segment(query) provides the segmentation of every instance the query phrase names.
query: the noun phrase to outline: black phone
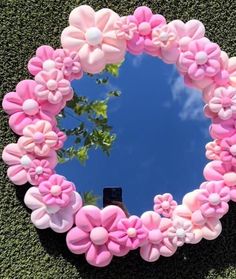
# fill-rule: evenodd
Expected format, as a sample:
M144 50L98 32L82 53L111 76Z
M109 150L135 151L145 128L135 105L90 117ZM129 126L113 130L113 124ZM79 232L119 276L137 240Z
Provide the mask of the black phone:
M103 189L103 207L107 206L108 205L112 205L114 200L115 201L122 202L122 188L120 187L112 187L110 188L108 187Z

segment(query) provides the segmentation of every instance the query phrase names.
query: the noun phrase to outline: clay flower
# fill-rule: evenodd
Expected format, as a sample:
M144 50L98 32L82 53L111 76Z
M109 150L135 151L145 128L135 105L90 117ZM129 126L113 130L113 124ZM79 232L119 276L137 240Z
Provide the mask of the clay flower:
M174 245L178 246L178 247L183 245L185 243L192 243L190 242L194 240L194 234L192 230L192 223L189 221L184 220L179 218L175 218L177 219L174 219L172 227L170 227L167 234L169 238L171 238Z
M35 160L31 161L27 174L27 178L30 184L34 185L38 185L39 184L43 181L48 179L53 173L53 171L48 160L42 159L43 160L33 159Z
M101 210L97 207L92 205L88 205L81 208L76 215L75 219L76 227L72 228L68 233L66 238L68 247L73 253L77 254L81 254L85 253L87 261L92 265L101 267L107 265L111 262L113 255L122 256L128 253L129 249L113 241L110 236L111 233L116 231L117 224L121 218L125 218L125 214L119 207L111 205L112 206L108 206Z
M209 108L210 110L218 115L220 119L226 120L230 118L234 115L236 114L236 90L232 87L228 88L220 87L214 91L213 97L209 100Z
M176 245L174 245L170 239L167 234L168 229L172 226L172 221L168 218L161 218L159 214L155 212L151 211L144 212L141 217L141 220L145 228L148 232L147 240L144 245L140 248L140 254L143 259L147 261L152 262L158 260L160 256L168 257L174 254L176 250Z
M55 133L56 131L57 137L57 143L54 148L57 150L61 149L63 147L64 143L67 139L67 137L65 133L60 130L56 127L54 129Z
M39 156L47 156L51 150L54 150L58 140L58 137L56 133L52 130L52 126L51 125L48 121L41 120L33 124L29 125L25 127L23 131L23 135L19 138L18 142L21 148L28 152L32 152Z
M200 202L200 209L203 215L207 217L215 217L220 218L225 214L226 214L229 208L228 203L230 199L230 192L228 187L225 187L224 182L210 181L209 182L203 183L201 187L204 190L198 194L198 199Z
M135 55L141 54L145 52L151 55L158 55L157 50L157 48L153 45L152 38L152 31L155 27L159 27L164 25L167 23L166 22L165 18L161 15L157 14L153 15L152 11L148 7L142 6L140 7L139 7L135 10L133 15L128 16L128 21L135 24L137 26L137 30L131 40L127 41L127 48L129 52Z
M235 132L236 126L236 120L232 118L225 120L223 120L218 117L212 119L212 123L210 126L210 134L212 138L217 139L223 139L223 138L232 136Z
M173 211L177 205L177 202L174 200L173 199L172 195L168 193L166 193L162 195L156 195L154 198L154 211L164 216L165 217L171 217Z
M126 47L126 41L123 39L118 39L116 36L115 24L120 17L113 11L109 9L102 9L96 12L91 7L83 4L82 6L75 8L71 13L69 17L69 22L70 26L64 29L61 36L61 40L62 46L70 51L76 51L80 59L81 66L84 71L92 74L101 72L104 68L106 64L111 64L120 63L124 58Z
M32 210L31 216L31 220L34 225L39 229L43 229L50 228L54 231L58 233L63 233L69 230L73 226L74 222L74 216L77 211L81 208L82 204L82 200L80 195L75 191L71 193L69 204L65 207L61 207L57 205L53 206L46 205L43 201L43 197L40 192L38 187L30 187L26 193L24 199L26 206Z
M116 35L118 39L122 39L129 40L133 38L134 34L137 30L137 27L135 23L129 21L127 16L124 16L117 20L114 26L116 31Z
M200 39L191 41L188 46L188 49L180 54L178 63L178 67L181 72L186 73L189 78L193 80L198 80L196 81L202 80L205 78L210 78L215 76L220 69L220 55L221 51L218 45L209 41L206 37Z
M38 99L35 95L34 90L35 90L36 82L32 80L23 80L17 84L15 92L7 93L4 97L2 104L3 108L10 116L9 121L9 125L16 134L21 135L24 127L38 120L46 120L51 122L55 124L55 120L54 115L56 112L49 103Z
M221 148L219 144L219 140L214 140L214 141L207 143L205 147L206 149L206 157L210 160L218 160L220 158Z
M231 164L234 166L236 166L236 134L235 134L230 137L227 137L221 140L220 143L221 152L220 153L220 158L223 162Z
M125 218L120 220L117 224L117 230L114 232L110 233L112 239L116 242L130 249L131 250L137 249L139 247L146 241L147 237L147 232L144 227L139 217L135 216L130 216L129 218Z
M49 71L42 71L38 73L35 77L35 82L36 80L37 84L35 88L35 93L38 98L42 100L47 100L49 103L54 104L61 104L62 108L64 106L66 101L70 100L73 96L73 92L69 81L64 78L63 74L60 70L54 69L53 69Z
M27 152L18 145L20 144L15 143L11 143L6 146L3 151L2 156L3 161L9 166L7 173L7 174L9 178L14 184L18 185L22 185L29 181L27 175L32 163L35 159L35 155ZM48 161L49 163L50 168L54 168L56 166L57 162L57 156L55 151L51 151L44 159Z
M55 206L57 205L61 207L66 207L70 201L70 197L72 192L75 191L75 187L73 183L68 181L63 176L56 174L54 174L50 176L48 180L42 181L39 185L39 190L42 196L42 200L46 205Z

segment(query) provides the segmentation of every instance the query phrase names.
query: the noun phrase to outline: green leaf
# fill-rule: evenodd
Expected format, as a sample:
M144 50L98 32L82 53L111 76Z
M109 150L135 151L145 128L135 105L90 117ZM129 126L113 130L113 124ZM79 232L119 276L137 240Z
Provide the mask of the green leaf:
M102 116L103 118L107 118L107 105L105 101L98 101L94 102L91 106L92 110L96 113L97 116Z
M82 147L78 150L77 151L76 156L81 163L84 164L88 159L88 152L87 147L84 146Z
M122 62L118 64L110 64L106 65L105 70L106 71L113 75L113 76L118 77L119 73L119 69L123 62Z

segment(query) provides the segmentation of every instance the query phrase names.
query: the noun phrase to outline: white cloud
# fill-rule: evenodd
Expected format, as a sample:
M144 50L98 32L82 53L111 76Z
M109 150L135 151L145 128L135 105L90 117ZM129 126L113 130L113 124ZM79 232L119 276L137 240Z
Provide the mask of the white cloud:
M140 54L142 55L137 55L132 57L132 63L133 67L139 67L141 64L144 58L144 55Z

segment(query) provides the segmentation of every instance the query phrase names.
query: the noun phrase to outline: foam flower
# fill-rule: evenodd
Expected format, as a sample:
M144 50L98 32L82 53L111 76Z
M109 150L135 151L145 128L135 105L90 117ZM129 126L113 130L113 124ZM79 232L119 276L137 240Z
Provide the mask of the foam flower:
M156 14L154 15L151 10L148 7L142 6L140 7L139 7L135 10L133 15L128 16L128 21L133 23L136 25L137 29L132 39L128 41L127 42L127 48L129 52L135 55L137 55L141 54L145 52L151 55L158 55L157 50L157 48L153 45L152 38L152 31L155 27L159 27L164 25L166 24L166 20L165 19L162 15Z
M129 248L131 250L137 249L139 247L146 241L147 237L147 232L142 223L142 222L139 217L133 215L128 218L121 219L117 224L117 229L115 232L111 232L110 236L111 236L114 241L117 242L122 245Z
M168 218L161 218L159 214L155 212L151 211L147 211L141 215L141 220L145 228L148 232L147 240L144 245L140 248L140 254L143 259L147 261L152 262L158 260L160 256L168 257L174 254L176 250L176 245L174 245L170 239L167 234L168 229L172 226L172 221Z
M32 80L23 80L17 84L15 92L7 93L4 97L2 104L3 108L10 116L9 121L9 125L16 134L21 135L24 127L35 122L39 120L45 120L49 121L55 125L55 119L54 115L56 112L52 106L52 105L47 102L38 99L34 92L36 84L36 82Z
M129 40L133 38L134 34L137 30L137 27L135 23L129 21L127 16L126 16L119 18L116 22L114 26L116 31L116 35L118 39L122 39Z
M31 161L27 174L27 178L30 184L34 185L38 185L43 181L48 179L53 173L54 172L50 166L50 164L48 160L42 159L43 160L33 159L35 160Z
M37 84L35 88L35 93L38 98L42 100L47 100L49 103L54 104L61 104L62 109L64 106L66 101L70 100L73 96L73 92L69 81L64 78L63 74L60 70L54 69L53 69L49 71L42 71L38 73L35 77L35 82L36 80Z
M212 123L210 126L210 134L212 138L217 139L223 139L223 138L232 136L235 132L236 126L236 120L232 118L225 120L223 120L218 117L212 119Z
M230 137L227 137L221 140L220 143L221 152L220 153L220 158L223 162L231 164L234 166L236 166L236 134L235 134Z
M219 140L214 140L214 141L207 143L205 147L206 149L206 157L210 160L219 160L220 156L221 148L219 144Z
M171 217L173 211L177 205L177 202L174 200L172 195L168 193L166 193L162 195L156 195L154 198L154 211L164 216L165 217Z
M39 229L43 229L50 228L54 231L58 233L63 233L69 230L73 226L74 222L74 216L77 211L81 208L82 204L82 200L80 195L75 191L71 194L70 201L65 208L58 206L52 206L46 205L43 201L43 197L40 192L38 187L30 187L26 193L24 199L26 206L32 210L31 216L31 220L34 225Z
M31 153L29 153L23 149L22 149L18 143L11 143L6 146L3 151L2 156L3 161L9 166L7 173L7 174L9 178L14 184L18 185L22 185L29 181L28 178L27 174L31 166L31 164L35 159L35 155ZM56 166L57 162L57 156L55 151L51 151L48 155L49 156L43 158L49 162L49 166L50 168L54 168Z
M58 141L58 137L56 133L52 130L52 126L51 125L48 121L41 120L33 124L26 126L23 131L23 135L19 138L18 142L21 148L28 152L31 152L39 156L47 156L50 152L51 150L55 150L55 146L56 146Z
M67 135L56 127L57 128L54 128L55 133L56 131L57 137L57 144L54 146L55 150L58 150L62 148L64 144L67 139Z
M92 205L88 205L81 208L76 215L75 219L76 227L72 228L68 233L66 238L68 247L73 253L77 254L81 254L85 253L87 261L92 265L101 267L107 265L111 262L113 255L122 256L128 253L129 249L113 241L110 236L110 233L116 231L117 224L121 218L125 218L125 214L119 207L111 205L106 207L101 210L97 207Z
M109 9L102 9L96 12L91 7L83 4L82 6L75 8L71 13L69 17L69 22L70 26L64 29L61 36L61 40L62 46L70 51L76 51L78 54L82 68L86 72L94 74L102 71L106 64L113 64L122 62L124 58L126 47L126 41L123 39L118 39L116 36L115 24L120 17L113 11Z
M50 176L48 180L42 181L39 185L39 190L42 196L42 200L46 205L55 206L57 205L61 207L66 207L70 201L70 197L72 192L75 191L75 187L73 183L69 181L67 181L63 176L56 174L54 174Z

